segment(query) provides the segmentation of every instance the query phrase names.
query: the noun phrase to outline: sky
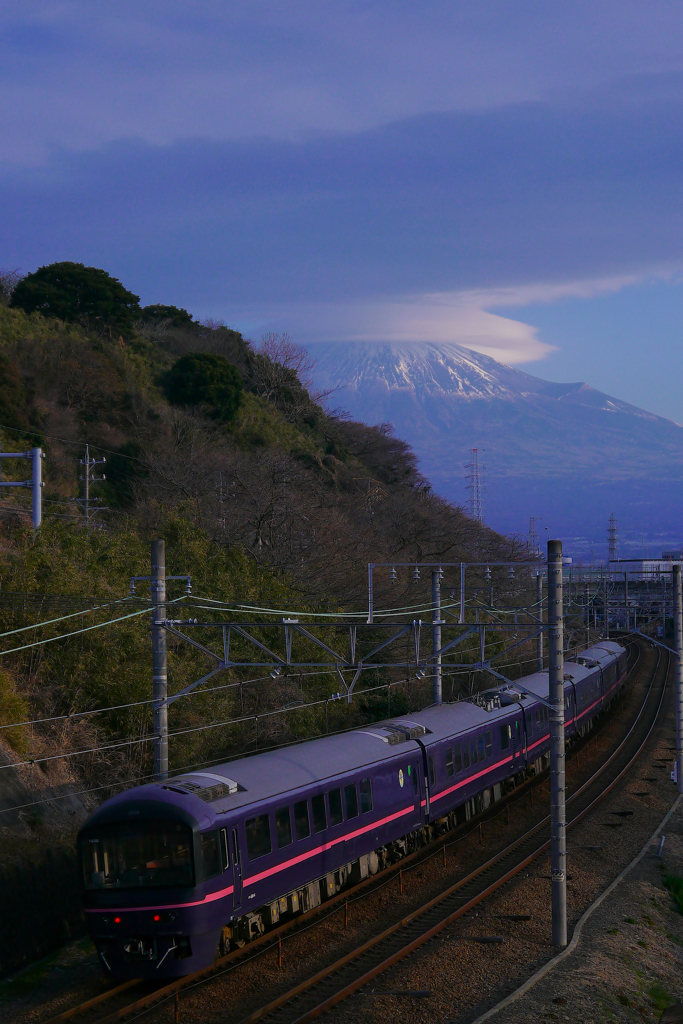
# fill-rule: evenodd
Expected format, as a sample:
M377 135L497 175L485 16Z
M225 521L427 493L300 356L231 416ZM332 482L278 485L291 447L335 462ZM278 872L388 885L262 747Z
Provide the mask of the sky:
M5 0L0 9L0 267L28 272L58 259L105 267L146 302L183 305L197 317L216 317L256 338L266 330L287 330L297 342L356 339L456 341L550 379L582 381L683 424L683 371L679 357L683 301L683 4L661 0L430 0L430 4L333 0L162 0L45 0Z

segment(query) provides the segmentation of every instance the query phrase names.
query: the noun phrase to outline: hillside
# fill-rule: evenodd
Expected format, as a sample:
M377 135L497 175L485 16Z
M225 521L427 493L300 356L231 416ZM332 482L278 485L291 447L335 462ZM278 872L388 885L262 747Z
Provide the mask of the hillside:
M517 548L436 495L416 468L410 447L385 427L375 428L330 414L312 399L293 370L266 358L237 333L222 326L138 324L130 338L111 337L0 306L0 439L4 452L40 443L45 447L44 525L34 539L27 517L29 494L16 489L0 498L0 632L127 597L130 576L147 574L150 537L166 537L170 573L192 573L194 592L201 597L293 610L362 609L366 602L367 562L497 559L514 556ZM0 719L4 723L57 717L89 709L124 705L118 712L2 732L0 742L6 761L88 749L112 740L128 744L101 755L42 763L39 768L1 774L34 791L47 787L56 793L74 784L90 788L143 776L149 769L150 692L149 641L144 620L135 619L69 640L5 656L0 674ZM244 391L238 413L229 425L212 418L206 405L172 406L167 397L168 372L178 359L195 352L223 355L238 372ZM324 675L307 681L287 679L240 686L239 714L275 709L292 700L327 698L331 684ZM173 743L172 762L177 765L225 756L252 743L251 726L184 734ZM174 707L172 727L178 730L236 717L236 694L224 687ZM86 442L95 456L106 457L106 481L92 489L105 507L88 530L76 499L82 492L79 472ZM415 589L406 580L393 589L382 576L377 580L376 604L400 606L428 600L428 579ZM200 653L172 644L172 689L181 687L207 671ZM275 717L260 735L260 742L281 742L320 728L320 712L300 716L298 726ZM361 698L353 707L338 712L340 725L381 713ZM4 463L3 478L22 479L26 464ZM41 639L72 628L59 622L35 634ZM109 609L76 621L81 625L113 616ZM428 698L417 683L411 701ZM6 793L4 813L17 802Z
M563 384L546 381L454 344L409 344L321 343L309 347L317 361L316 382L320 387L337 388L334 399L354 416L374 422L387 422L410 443L419 460L419 469L429 478L436 491L455 503L466 501L465 468L471 447L483 448L486 467L486 522L504 532L525 534L530 516L539 516L552 535L564 538L574 556L605 558L607 520L613 511L620 521L624 555L630 541L639 554L642 540L653 548L680 543L679 493L683 477L683 426L598 391L583 382Z

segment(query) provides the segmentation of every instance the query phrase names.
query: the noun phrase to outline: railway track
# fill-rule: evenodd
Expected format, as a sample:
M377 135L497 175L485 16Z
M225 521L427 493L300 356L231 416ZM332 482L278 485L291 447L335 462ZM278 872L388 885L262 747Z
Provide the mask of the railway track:
M240 1024L248 1024L269 1016L284 1024L301 1024L324 1013L439 933L516 875L549 848L549 818L543 819L497 854L424 905L338 960L246 1017ZM161 986L152 982L130 981L110 989L52 1018L44 1024L57 1024L78 1018L78 1024L112 1024L176 997L180 991L208 981L277 946L285 934L295 934L322 921L340 910L363 889L371 894L412 863L416 864L440 853L445 841L439 839L358 885L335 896L321 907L276 928L243 948L230 953L207 968ZM663 697L669 657L658 652L647 695L631 728L607 761L567 799L573 813L568 828L583 818L622 778L642 749L656 721ZM642 658L641 643L628 671L634 672ZM502 814L498 803L495 812L479 816L482 823ZM513 805L519 797L517 790L506 802ZM523 788L543 783L541 775Z
M414 952L471 910L517 875L550 848L549 821L547 817L503 850L424 905L389 927L334 963L243 1019L239 1024L254 1024L266 1017L277 1024L304 1024L320 1016ZM627 773L642 751L655 725L663 702L669 668L669 655L658 651L656 664L646 698L629 732L605 763L582 785L568 797L568 828L573 827L595 808Z

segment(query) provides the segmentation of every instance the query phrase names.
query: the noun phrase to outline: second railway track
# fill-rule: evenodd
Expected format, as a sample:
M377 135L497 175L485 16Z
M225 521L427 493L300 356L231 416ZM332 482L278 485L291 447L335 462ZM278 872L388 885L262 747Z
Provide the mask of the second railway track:
M330 965L242 1019L241 1024L252 1024L266 1017L278 1024L305 1024L331 1009L428 942L520 873L550 848L549 818L545 818L524 835L431 900ZM642 751L655 725L663 703L669 667L669 655L658 651L656 663L646 698L630 730L613 753L588 780L568 797L568 828L572 828L597 806L627 773Z

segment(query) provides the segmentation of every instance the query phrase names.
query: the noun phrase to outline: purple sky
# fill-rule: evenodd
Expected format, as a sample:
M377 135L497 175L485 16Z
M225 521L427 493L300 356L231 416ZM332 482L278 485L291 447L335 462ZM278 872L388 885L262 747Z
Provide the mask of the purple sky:
M2 189L0 265L27 270L63 258L105 267L146 301L182 304L197 316L217 316L257 337L264 329L283 328L302 341L330 338L405 338L459 341L548 377L580 379L683 422L683 375L679 358L683 301L679 277L683 259L683 4L653 0L559 3L495 0L410 3L281 2L40 2L6 0L0 9L0 185Z

